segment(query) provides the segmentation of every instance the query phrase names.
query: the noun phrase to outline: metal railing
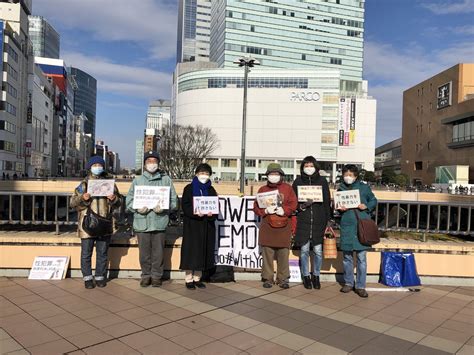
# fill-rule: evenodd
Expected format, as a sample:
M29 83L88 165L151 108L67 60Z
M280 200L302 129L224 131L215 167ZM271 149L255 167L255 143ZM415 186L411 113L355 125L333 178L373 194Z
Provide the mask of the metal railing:
M450 203L438 202L403 201L379 200L373 216L381 231L392 231L430 233L438 233L469 236L474 238L474 221L473 204L454 202ZM6 225L55 226L58 235L60 226L77 225L77 212L70 207L69 200L71 195L66 193L44 193L0 191L0 225ZM131 215L127 213L124 206L114 214L121 225L129 225L132 220ZM177 213L172 222L175 225L180 223L182 219L182 213Z

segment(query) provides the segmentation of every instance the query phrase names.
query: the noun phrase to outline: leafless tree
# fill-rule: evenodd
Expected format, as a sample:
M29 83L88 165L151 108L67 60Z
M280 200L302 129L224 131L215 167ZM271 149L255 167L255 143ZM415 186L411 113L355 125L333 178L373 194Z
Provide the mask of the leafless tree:
M194 174L194 170L196 166L211 155L219 147L219 142L217 137L210 128L199 126L188 126L174 125L167 130L162 139L160 145L160 158L162 167L172 178L183 179L190 179Z

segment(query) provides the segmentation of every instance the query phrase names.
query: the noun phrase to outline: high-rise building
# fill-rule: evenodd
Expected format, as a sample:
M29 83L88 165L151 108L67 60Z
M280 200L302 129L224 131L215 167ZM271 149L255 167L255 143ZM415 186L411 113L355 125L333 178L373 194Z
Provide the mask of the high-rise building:
M170 100L157 99L159 100L154 100L150 102L147 113L146 120L146 129L150 128L155 129L161 131L166 128L170 124L171 104Z
M176 63L192 61L209 61L210 24L211 8L211 0L179 0L178 11L178 27L177 56Z
M33 45L33 52L34 56L58 59L60 58L60 36L58 32L41 16L29 16L29 27L28 32Z
M0 173L11 175L25 173L25 165L27 144L26 139L28 108L28 83L29 67L31 63L31 47L28 36L28 17L31 13L31 1L8 1L2 0L0 4L0 53L2 53L2 64L1 68L3 81L2 87L0 109Z
M135 157L135 171L141 170L143 165L144 150L143 149L144 145L144 141L142 140L136 140Z
M144 151L149 151L153 150L155 151L159 149L160 133L157 129L147 128L146 130L145 128L144 143Z
M220 67L231 67L236 58L250 55L258 59L263 66L272 68L297 69L323 68L338 69L341 74L341 91L349 93L362 90L364 15L364 0L308 0L304 1L290 0L269 1L237 0L213 0L212 4L210 44L210 61L217 62Z
M89 74L78 68L71 67L69 70L69 74L74 78L77 85L74 95L74 114L77 115L84 113L87 118L85 125L85 134L91 134L93 141L95 141L96 115L97 95L97 80Z

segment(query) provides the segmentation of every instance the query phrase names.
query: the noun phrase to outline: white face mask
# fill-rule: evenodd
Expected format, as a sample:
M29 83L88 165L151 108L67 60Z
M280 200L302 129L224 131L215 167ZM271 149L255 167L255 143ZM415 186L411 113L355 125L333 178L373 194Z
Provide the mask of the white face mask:
M207 175L202 174L197 176L198 179L201 184L205 184L209 181L210 177Z
M279 182L281 178L280 175L269 175L268 177L268 181L273 184L275 184Z
M306 175L310 176L314 174L316 170L314 167L305 167L303 170L303 171Z
M344 182L349 185L353 184L356 179L353 177L349 176L345 176L344 178Z
M146 167L145 165L147 171L153 174L154 173L158 170L158 164L156 163L148 163L147 165L146 163Z

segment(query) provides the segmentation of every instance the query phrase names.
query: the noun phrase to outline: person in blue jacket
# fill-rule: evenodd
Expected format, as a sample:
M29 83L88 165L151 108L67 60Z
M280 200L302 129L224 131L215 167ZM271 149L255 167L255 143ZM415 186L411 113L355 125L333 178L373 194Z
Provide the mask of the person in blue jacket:
M340 235L341 239L340 248L343 252L344 284L340 291L344 293L348 293L354 289L355 293L364 298L368 297L366 290L366 277L367 271L366 250L371 247L363 245L359 242L358 235L358 223L355 209L349 209L339 206L337 208L342 215L340 225ZM370 213L376 208L377 202L376 198L368 185L358 180L359 172L358 167L352 164L348 164L342 169L343 181L337 191L359 190L360 196L360 204L357 209L360 219L371 219ZM355 285L354 282L354 272L353 255L355 251L357 258L357 275Z

